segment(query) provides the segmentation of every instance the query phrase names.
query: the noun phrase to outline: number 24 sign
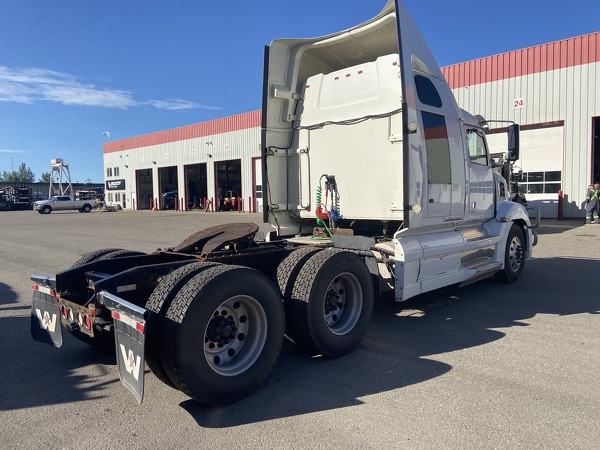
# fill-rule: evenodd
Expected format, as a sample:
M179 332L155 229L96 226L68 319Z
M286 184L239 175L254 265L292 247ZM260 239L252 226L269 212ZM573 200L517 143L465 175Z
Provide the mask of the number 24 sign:
M523 108L525 103L523 98L513 99L513 108L516 109Z

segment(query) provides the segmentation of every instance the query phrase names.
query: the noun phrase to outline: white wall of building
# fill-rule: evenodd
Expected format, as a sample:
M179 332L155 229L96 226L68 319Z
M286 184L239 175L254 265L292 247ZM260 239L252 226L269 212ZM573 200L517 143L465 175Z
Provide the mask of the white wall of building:
M136 181L136 171L147 169L151 170L153 183L152 196L160 205L160 186L159 169L176 166L177 174L177 190L182 198L186 192L185 179L185 167L189 165L207 163L207 179L208 199L212 198L215 205L218 194L216 183L216 164L223 161L234 160L241 160L241 192L244 210L248 210L248 202L257 203L253 200L255 179L253 158L260 157L260 127L253 127L245 129L141 147L104 153L104 162L106 182L108 186L111 181L124 180L125 189L116 191L106 190L108 204L119 204L126 209L138 209L135 205L135 200L138 196Z

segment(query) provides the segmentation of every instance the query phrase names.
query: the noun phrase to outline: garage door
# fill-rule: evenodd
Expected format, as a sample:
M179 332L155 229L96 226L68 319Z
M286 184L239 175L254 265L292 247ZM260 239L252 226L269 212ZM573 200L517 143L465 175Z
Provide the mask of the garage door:
M515 168L520 169L520 177L517 178L520 184L520 189L526 196L528 204L539 209L542 218L558 218L558 192L562 189L563 177L562 169L563 165L563 125L554 127L532 128L521 130L520 139L520 160L515 163ZM507 145L506 133L487 135L491 153L500 153L505 152Z

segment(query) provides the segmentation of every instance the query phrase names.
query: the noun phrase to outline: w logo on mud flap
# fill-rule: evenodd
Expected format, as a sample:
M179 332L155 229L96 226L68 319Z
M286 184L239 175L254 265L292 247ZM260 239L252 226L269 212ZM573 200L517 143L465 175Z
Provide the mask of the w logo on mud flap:
M125 367L126 371L135 378L138 382L141 364L141 360L140 356L135 357L133 350L130 349L129 351L126 350L123 344L118 344L120 345L121 353Z
M40 324L40 328L44 330L48 330L52 333L54 333L56 327L57 319L57 315L53 313L51 318L47 310L42 314L41 309L36 309L36 314Z

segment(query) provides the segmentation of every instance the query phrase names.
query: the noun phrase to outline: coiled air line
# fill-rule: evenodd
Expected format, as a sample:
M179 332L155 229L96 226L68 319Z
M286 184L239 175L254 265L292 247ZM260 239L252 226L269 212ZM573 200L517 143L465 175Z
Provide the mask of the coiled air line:
M323 226L329 235L330 237L332 233L329 228L333 228L335 226L335 222L341 218L339 203L339 194L335 177L336 176L324 174L319 179L319 183L317 187L316 198L316 207L315 212L317 224ZM325 203L322 202L322 180L325 179ZM328 212L327 207L329 193L331 193L332 203L330 210ZM327 220L330 226L325 222Z

